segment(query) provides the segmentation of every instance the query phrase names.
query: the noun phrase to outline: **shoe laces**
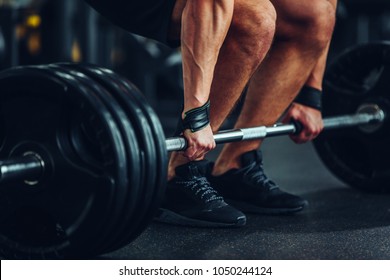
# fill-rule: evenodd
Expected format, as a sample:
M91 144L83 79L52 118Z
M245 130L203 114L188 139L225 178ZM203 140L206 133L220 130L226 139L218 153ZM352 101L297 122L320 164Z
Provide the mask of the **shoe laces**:
M189 180L178 182L180 184L189 189L198 197L203 201L207 203L218 200L223 200L223 198L222 197L218 195L217 191L212 188L209 182L206 177L198 177L200 178L196 178Z
M256 186L262 186L266 187L270 190L277 189L278 187L276 183L267 177L265 173L264 174L263 165L257 162L253 162L247 166L243 168L244 175L244 179L250 184Z

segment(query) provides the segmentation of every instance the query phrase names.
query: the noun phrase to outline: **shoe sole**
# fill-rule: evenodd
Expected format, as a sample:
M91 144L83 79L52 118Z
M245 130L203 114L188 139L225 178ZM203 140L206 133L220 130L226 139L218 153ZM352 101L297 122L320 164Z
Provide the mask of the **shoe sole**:
M235 223L229 223L215 222L193 219L189 218L178 214L169 210L162 208L160 208L158 213L154 219L155 221L168 224L175 225L186 226L197 227L218 228L241 227L246 224L246 216L239 217Z
M232 206L245 213L255 214L259 214L280 215L284 215L293 214L299 212L303 210L308 206L308 202L307 201L302 205L298 206L294 208L264 208L258 207L248 204L245 202L237 201L233 200L225 199L228 204Z

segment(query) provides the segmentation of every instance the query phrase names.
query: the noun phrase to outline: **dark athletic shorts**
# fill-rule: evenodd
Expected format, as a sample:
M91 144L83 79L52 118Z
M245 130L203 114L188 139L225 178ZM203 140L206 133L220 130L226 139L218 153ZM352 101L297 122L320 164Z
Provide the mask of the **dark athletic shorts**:
M132 33L156 40L170 46L177 46L178 43L168 42L168 33L175 0L84 0L88 3L104 17L116 25Z

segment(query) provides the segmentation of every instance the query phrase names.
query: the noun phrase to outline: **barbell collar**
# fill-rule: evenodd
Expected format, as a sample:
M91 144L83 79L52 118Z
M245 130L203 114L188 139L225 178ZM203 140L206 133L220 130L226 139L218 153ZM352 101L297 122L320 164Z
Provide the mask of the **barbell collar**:
M219 144L259 139L276 136L294 134L299 130L299 125L293 123L289 124L279 124L269 127L263 126L248 128L227 130L218 132L214 135L215 144ZM366 106L375 106L376 108L375 113L358 113L350 115L345 115L327 118L323 120L325 130L346 127L376 123L382 123L385 119L386 115L382 109L381 110L377 104L370 104ZM166 139L167 152L177 151L181 151L185 150L187 146L187 140L183 137L174 137Z
M25 155L7 159L0 162L0 182L3 183L12 181L23 180L26 184L31 185L38 183L38 180L42 177L44 169L44 162L40 157L35 154L31 153L26 153Z

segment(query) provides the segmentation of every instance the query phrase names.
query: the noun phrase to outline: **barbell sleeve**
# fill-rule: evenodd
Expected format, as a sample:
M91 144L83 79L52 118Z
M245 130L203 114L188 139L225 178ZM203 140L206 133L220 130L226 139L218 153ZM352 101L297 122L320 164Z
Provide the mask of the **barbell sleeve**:
M44 168L44 164L42 160L38 157L34 155L28 155L15 157L0 161L0 182L2 183L11 181L22 180L28 182L34 182L39 180L43 173Z
M353 115L340 116L336 117L326 118L323 120L324 124L324 129L333 129L353 126L374 123L383 122L385 118L385 114L381 110L380 112L374 113L373 114L367 113L360 113Z
M214 135L214 139L217 144L259 139L276 136L292 134L296 133L299 129L300 125L292 123L290 124L278 124L270 127L262 126L249 128L226 130L218 132ZM359 113L326 118L323 121L325 130L346 127L369 124L372 123L379 123L384 121L385 117L385 113L376 105L376 110L372 113ZM185 150L187 146L187 140L183 137L174 137L165 139L168 152Z

